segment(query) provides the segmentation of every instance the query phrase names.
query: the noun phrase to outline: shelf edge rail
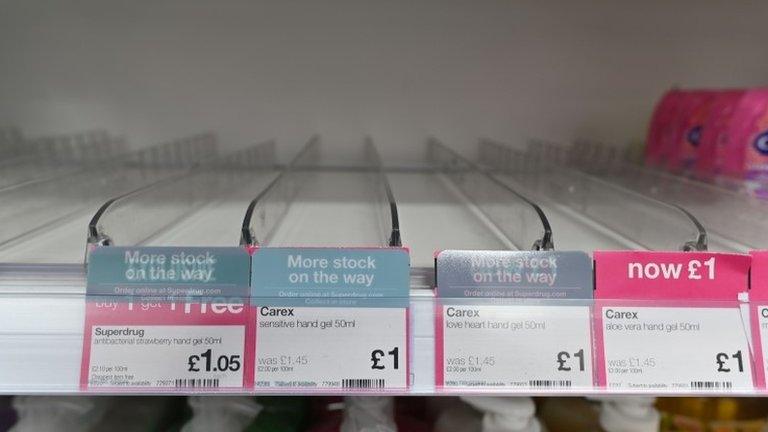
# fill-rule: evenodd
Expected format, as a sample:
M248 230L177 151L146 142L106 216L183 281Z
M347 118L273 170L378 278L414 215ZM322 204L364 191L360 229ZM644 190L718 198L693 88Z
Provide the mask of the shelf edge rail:
M524 150L489 139L481 139L479 143L480 162L489 167L497 174L509 176L526 187L553 199L557 203L565 205L634 242L650 250L663 250L704 251L708 249L708 234L702 223L687 209L679 205L652 198L568 167L565 162L564 147L553 144L530 143Z
M93 246L140 245L187 217L196 209L242 186L251 177L261 174L264 169L272 169L275 165L275 140L269 140L220 156L209 157L200 161L181 173L141 187L109 199L98 209L89 222L86 257ZM171 165L184 166L185 153L183 149L175 149L163 158L164 151L154 152L137 160L138 166Z
M530 249L535 250L554 250L553 232L549 221L541 207L532 200L499 180L434 137L427 139L427 159L436 170L447 177L496 227L500 231L520 250ZM530 238L534 232L536 237Z

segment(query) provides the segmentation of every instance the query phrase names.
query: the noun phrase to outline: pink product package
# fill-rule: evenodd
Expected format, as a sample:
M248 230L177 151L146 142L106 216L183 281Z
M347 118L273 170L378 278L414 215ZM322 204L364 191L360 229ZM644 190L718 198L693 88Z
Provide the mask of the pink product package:
M722 170L722 165L727 149L726 145L728 141L728 129L739 102L745 92L741 90L727 90L719 93L713 98L704 127L701 134L695 166L695 171L700 177L709 178L719 175Z
M645 154L645 159L647 164L656 166L664 164L667 157L667 152L674 137L674 123L684 92L676 89L671 89L665 93L656 106L651 121L648 133Z
M707 90L703 91L685 91L681 99L674 124L674 139L668 152L667 166L674 171L687 171L693 168L696 162L702 134L709 116L712 105L716 97L720 92Z
M727 132L727 141L724 147L722 163L724 175L746 180L748 184L757 185L768 183L768 88L754 89L746 91L740 100L732 116Z

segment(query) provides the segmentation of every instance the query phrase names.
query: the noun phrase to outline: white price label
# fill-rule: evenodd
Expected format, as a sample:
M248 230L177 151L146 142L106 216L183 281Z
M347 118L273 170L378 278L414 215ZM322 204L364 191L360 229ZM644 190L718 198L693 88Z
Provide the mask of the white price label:
M755 367L762 367L764 372L764 376L768 376L768 305L758 305L756 308L758 329L762 354L763 364Z
M257 336L255 382L256 388L269 388L368 389L406 388L407 384L408 361L407 342L407 308L364 308L310 307L272 307L260 306L256 312Z
M753 384L748 340L739 308L687 307L625 307L603 306L601 310L602 328L604 341L606 386L612 390L693 391L711 391L752 390Z
M455 306L443 305L439 324L442 328L443 339L442 363L442 378L438 370L438 384L446 388L484 387L517 389L593 387L592 353L590 308L586 306Z
M129 325L125 326L95 325L91 328L89 358L87 369L87 386L93 388L192 388L243 387L245 326L239 325Z

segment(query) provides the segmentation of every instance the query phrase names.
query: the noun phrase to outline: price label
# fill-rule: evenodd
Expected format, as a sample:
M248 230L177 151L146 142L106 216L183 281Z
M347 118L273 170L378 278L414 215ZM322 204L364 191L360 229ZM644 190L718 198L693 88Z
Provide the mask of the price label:
M80 386L84 389L122 389L162 388L191 389L241 388L250 386L252 366L246 358L247 334L253 331L248 326L248 308L242 304L216 303L187 303L123 302L91 302L87 303L86 333Z
M445 250L436 257L438 295L441 299L436 322L437 353L436 360L436 386L445 389L479 388L519 390L585 388L593 388L591 321L592 287L592 270L590 258L585 253L576 251L485 251Z
M752 333L755 362L755 370L756 384L761 388L765 389L766 385L766 376L768 373L768 332L768 251L752 251L750 254L752 258L751 277L750 303L749 321Z
M755 334L755 341L756 359L760 362L756 364L756 375L761 386L765 388L765 378L768 373L768 304L761 304L755 305L752 312L753 322L752 327Z
M604 360L602 381L610 390L689 391L706 391L725 392L734 390L749 391L753 388L748 339L738 307L646 307L602 305L598 327L602 331L604 343Z
M437 385L446 388L509 388L520 389L593 387L591 327L591 315L589 306L483 305L442 305L437 328L439 342L437 361Z
M371 307L353 308L331 307L272 307L262 306L257 308L258 343L256 353L256 388L305 388L365 390L370 389L405 388L407 384L407 308L377 308Z
M255 382L257 388L273 391L281 389L358 390L403 389L408 386L408 328L409 262L407 250L400 248L259 248L252 255L252 284L257 336Z

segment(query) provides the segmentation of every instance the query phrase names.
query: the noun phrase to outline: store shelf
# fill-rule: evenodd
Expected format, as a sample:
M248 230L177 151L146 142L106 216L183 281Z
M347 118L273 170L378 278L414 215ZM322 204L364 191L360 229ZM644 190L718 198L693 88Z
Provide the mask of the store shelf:
M0 348L4 354L0 361L0 394L82 394L79 383L83 344L86 297L84 276L80 267L67 265L56 268L37 268L34 282L12 281L9 274L14 273L19 277L18 268L3 266L3 293L0 297L0 323L3 329L0 339ZM397 395L474 394L507 396L514 395L531 395L535 396L556 395L613 396L632 395L708 395L749 396L762 394L761 391L666 391L653 390L619 391L598 388L502 390L437 390L434 384L435 296L417 282L412 286L410 303L411 341L411 387L406 390L388 390L387 394ZM227 389L225 394L345 394L341 391L271 391L247 389ZM221 394L222 391L199 389L145 390L122 390L116 393L163 394L194 394L198 393ZM58 280L49 286L41 286L39 275L44 271ZM425 276L414 269L413 281L423 281ZM33 284L35 289L27 289Z
M161 174L104 191L97 203L94 197L46 220L25 221L25 236L0 247L0 353L0 394L81 393L80 378L86 309L86 244L108 246L217 246L386 248L394 245L396 231L411 254L410 308L411 387L391 394L467 394L473 391L452 391L435 388L435 252L447 249L486 250L528 250L532 248L587 251L617 249L679 250L685 246L695 249L707 238L695 216L674 204L638 193L617 180L585 174L564 166L530 166L531 170L510 170L517 163L508 157L488 173L435 140L428 141L428 158L406 167L383 164L371 153L372 140L366 141L357 162L324 160L315 137L284 170L277 167L263 144L203 166L159 170ZM517 395L578 394L583 395L662 394L655 390L619 391L580 388L513 391L484 390L482 394ZM52 210L65 206L55 192L35 196L38 208ZM232 164L246 154L255 154L253 163ZM758 391L692 392L753 395ZM231 393L262 393L258 389L226 390ZM710 248L732 249L711 239ZM207 391L186 389L169 392L185 394ZM395 202L398 219L394 221L389 207ZM82 182L94 178L90 170Z

